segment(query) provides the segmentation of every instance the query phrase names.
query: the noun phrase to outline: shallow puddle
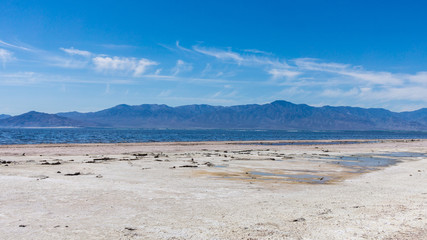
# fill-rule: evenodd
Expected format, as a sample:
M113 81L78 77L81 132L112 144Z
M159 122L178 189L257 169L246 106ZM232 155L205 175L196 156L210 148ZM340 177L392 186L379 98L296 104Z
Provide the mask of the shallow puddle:
M387 153L379 154L379 156L394 157L412 157L427 157L427 153L408 152L390 152L392 153Z
M295 182L308 183L325 183L331 179L331 178L327 176L323 176L308 174L279 174L264 172L252 171L247 173L251 174L249 175L256 176L254 177L259 176L263 177L262 180L283 180ZM269 177L274 177L272 178L267 178Z
M368 156L341 156L343 157L332 158L337 160L332 162L332 163L337 164L348 167L367 168L384 167L396 164L396 163L400 161L394 158L387 158Z
M341 156L329 157L323 159L333 159L332 164L338 164L342 166L359 170L356 172L364 172L374 170L376 170L381 167L386 167L397 164L403 160L400 158L410 158L423 157L427 157L427 153L405 152L392 152L388 153L384 153L371 155L363 155Z

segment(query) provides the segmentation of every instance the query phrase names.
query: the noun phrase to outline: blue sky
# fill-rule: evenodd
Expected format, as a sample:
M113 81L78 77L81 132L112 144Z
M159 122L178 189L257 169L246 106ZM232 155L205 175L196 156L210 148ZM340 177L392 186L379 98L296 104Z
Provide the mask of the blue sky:
M412 110L427 107L427 16L425 12L427 4L422 1L125 1L14 1L2 0L0 4L0 113L16 115L32 110L52 113L77 110L84 112L99 110L123 103L133 105L148 103L166 104L172 106L191 104L234 105L238 104L267 103L279 99L316 106L330 105L337 106L381 107L396 111Z

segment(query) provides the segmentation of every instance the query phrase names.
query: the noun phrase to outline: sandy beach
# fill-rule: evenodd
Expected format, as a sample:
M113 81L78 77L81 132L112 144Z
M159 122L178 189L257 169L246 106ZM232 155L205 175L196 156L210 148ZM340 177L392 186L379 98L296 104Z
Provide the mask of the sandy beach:
M0 239L7 239L427 239L427 140L349 140L345 141L283 141L219 142L106 144L18 145L0 146Z

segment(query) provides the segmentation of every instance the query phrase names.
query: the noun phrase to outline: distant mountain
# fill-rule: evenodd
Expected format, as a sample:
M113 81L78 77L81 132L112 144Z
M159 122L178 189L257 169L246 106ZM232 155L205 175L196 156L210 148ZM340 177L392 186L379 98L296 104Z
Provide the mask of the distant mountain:
M11 115L1 114L0 115L0 119L5 119L11 117Z
M63 117L53 114L49 114L32 111L27 113L20 115L3 119L0 120L0 127L12 127L16 128L29 127L80 127L86 125L76 120L71 119Z
M100 111L87 113L71 112L52 114L41 113L32 111L18 116L5 116L0 119L0 127L89 127L134 128L160 128L193 129L198 128L211 129L215 128L230 129L271 129L294 130L427 130L427 108L415 111L398 113L379 108L369 109L353 107L333 107L329 106L319 107L314 107L303 104L295 104L285 101L275 101L271 103L261 105L255 104L231 106L190 105L175 107L165 105L147 104L132 106L124 104Z
M212 128L239 129L273 129L296 130L427 130L427 108L412 112L397 113L382 109L368 109L352 107L314 107L303 104L295 104L285 101L276 101L271 103L260 105L256 104L231 106L230 107L203 105L191 105L175 107L170 107L166 105L146 104L135 106L131 106L123 104L97 112L85 113L72 112L66 113L58 113L57 115L85 123L88 126L109 127L142 128Z
M419 123L425 126L427 126L427 108L423 108L415 111L409 112L403 112L399 114L401 117L407 120L414 121Z

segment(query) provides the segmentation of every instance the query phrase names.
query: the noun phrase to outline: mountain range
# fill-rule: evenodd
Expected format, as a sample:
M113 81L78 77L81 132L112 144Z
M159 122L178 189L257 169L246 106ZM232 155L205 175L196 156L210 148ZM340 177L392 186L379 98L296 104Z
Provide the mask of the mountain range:
M92 127L115 128L143 128L204 129L260 129L295 130L413 130L427 130L427 108L409 112L392 112L388 110L379 108L337 107L326 106L322 107L315 107L303 104L295 104L281 100L262 105L256 104L229 106L191 105L172 107L166 105L148 104L133 106L123 104L107 109L95 112L84 113L76 112L66 112L54 114L41 113L33 111L17 116L0 115L0 127L6 128L37 127Z

